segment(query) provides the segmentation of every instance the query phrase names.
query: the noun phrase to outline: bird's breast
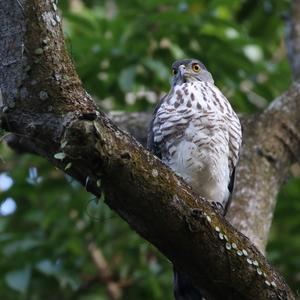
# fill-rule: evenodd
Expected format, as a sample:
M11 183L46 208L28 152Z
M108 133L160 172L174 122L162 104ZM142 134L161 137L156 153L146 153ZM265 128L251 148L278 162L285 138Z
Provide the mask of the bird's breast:
M198 82L200 83L186 83L180 86L176 86L161 105L157 112L153 122L154 142L161 147L162 160L181 176L196 190L201 186L206 188L199 191L202 195L216 199L221 196L225 197L230 176L229 163L230 150L229 143L229 135L230 131L228 119L233 116L236 117L228 101L218 89L213 84ZM218 193L214 196L212 192Z

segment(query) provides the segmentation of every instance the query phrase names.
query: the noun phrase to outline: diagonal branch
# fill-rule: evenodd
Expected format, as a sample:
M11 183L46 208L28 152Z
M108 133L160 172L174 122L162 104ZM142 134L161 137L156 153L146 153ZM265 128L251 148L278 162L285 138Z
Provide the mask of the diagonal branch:
M66 52L59 18L54 1L23 0L21 9L17 2L1 2L0 17L1 38L0 57L0 86L3 97L1 120L3 127L7 130L27 137L36 152L84 184L89 191L99 196L101 192L99 186L100 180L107 199L106 203L131 225L135 230L154 245L189 276L196 286L205 291L206 299L294 299L292 292L282 279L271 267L263 256L246 237L235 229L210 206L207 201L194 195L189 187L156 158L149 153L129 135L118 129L103 113L98 112L92 100L82 87L81 83ZM269 157L269 153L263 148L262 157ZM297 98L299 94L296 86L293 96ZM276 118L276 106L270 109ZM275 155L275 160L282 157Z
M282 95L272 103L263 113L251 117L244 124L244 141L239 166L237 171L235 191L232 204L227 219L230 220L231 224L250 238L253 243L264 253L273 216L277 195L282 185L289 175L291 165L300 158L300 135L298 130L300 123L300 86L295 83Z
M294 79L299 81L300 77L300 0L292 0L291 3L291 7L290 12L287 19L286 30L286 45L288 57L292 70Z
M99 273L99 278L106 286L107 293L110 299L113 300L117 300L122 298L122 291L119 283L114 281L112 272L110 268L110 267L105 259L103 254L100 248L97 247L94 243L90 243L88 247L88 251L89 251L92 258Z

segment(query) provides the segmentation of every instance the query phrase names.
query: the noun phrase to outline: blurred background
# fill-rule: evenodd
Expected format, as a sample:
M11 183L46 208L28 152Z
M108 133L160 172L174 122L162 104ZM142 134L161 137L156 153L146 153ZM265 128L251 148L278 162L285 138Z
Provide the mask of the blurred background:
M291 73L286 56L284 42L285 18L289 8L289 1L251 0L203 0L199 1L125 0L60 0L59 5L67 45L80 76L86 88L103 110L142 111L152 111L156 103L163 93L168 91L171 73L170 66L174 60L187 57L199 58L213 74L216 84L230 100L236 111L245 114L252 114L265 108L269 102L281 94L291 84ZM36 156L16 154L1 141L0 146L0 298L8 300L23 299L68 299L89 300L122 299L172 299L172 275L170 263L153 247L132 231L128 225L102 203L102 199L96 199L75 181ZM294 165L290 177L280 193L268 245L268 258L283 275L296 293L300 294L300 165Z

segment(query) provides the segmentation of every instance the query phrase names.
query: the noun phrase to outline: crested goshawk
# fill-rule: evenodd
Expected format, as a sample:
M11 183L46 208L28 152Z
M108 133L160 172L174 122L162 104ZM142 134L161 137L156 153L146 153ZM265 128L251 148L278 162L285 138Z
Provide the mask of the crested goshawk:
M238 118L227 99L215 85L211 74L199 60L193 59L183 59L172 64L173 77L171 89L168 94L163 97L154 112L148 135L148 148L176 173L188 183L196 193L210 201L219 204L225 215L229 204L234 182L235 167L238 161L240 148L242 139L241 126ZM201 299L201 293L191 285L188 278L174 267L174 291L176 300L196 300Z

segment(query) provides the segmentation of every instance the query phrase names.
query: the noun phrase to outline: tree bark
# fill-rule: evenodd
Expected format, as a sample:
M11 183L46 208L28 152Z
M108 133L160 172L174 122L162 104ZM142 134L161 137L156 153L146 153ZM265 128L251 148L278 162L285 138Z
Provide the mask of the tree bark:
M98 196L104 191L106 196L106 203L131 225L133 229L154 245L189 276L196 286L204 290L207 299L295 299L291 291L280 276L275 272L257 248L214 210L207 201L194 195L190 188L168 168L148 152L128 134L122 131L103 113L98 111L90 96L85 92L66 51L55 1L28 0L8 1L1 0L0 19L1 36L0 43L0 87L2 96L1 111L1 121L3 128L26 139L32 150L80 181L88 190ZM245 182L256 188L258 197L249 194L249 199L255 203L264 200L265 190L257 184L257 180L246 176L244 182L241 178L254 170L243 165L243 160L254 160L253 154L265 168L253 171L266 172L266 178L278 188L283 178L275 173L284 168L283 173L287 173L288 165L299 156L299 141L296 130L300 113L296 113L299 100L299 87L295 84L291 89L259 116L248 123L259 122L253 127L247 125L245 146L238 175L241 194L236 193L236 198L245 196L241 188ZM266 200L267 209L273 208L274 202ZM263 131L269 131L267 142L263 139ZM252 131L261 138L257 140L260 144L255 143ZM278 135L272 130L275 122ZM250 214L254 210L248 202ZM235 214L242 214L238 206ZM274 187L267 184L270 189Z
M298 130L300 123L300 86L295 83L282 95L277 99L263 112L250 118L245 124L243 133L244 139L239 166L237 170L235 195L227 217L230 221L232 225L249 237L254 244L264 253L276 203L276 198L282 184L287 180L290 170L291 165L299 159L300 155L300 135Z
M292 69L293 77L296 81L300 79L300 0L293 0L291 3L291 8L287 19L286 30L286 45L288 57Z

